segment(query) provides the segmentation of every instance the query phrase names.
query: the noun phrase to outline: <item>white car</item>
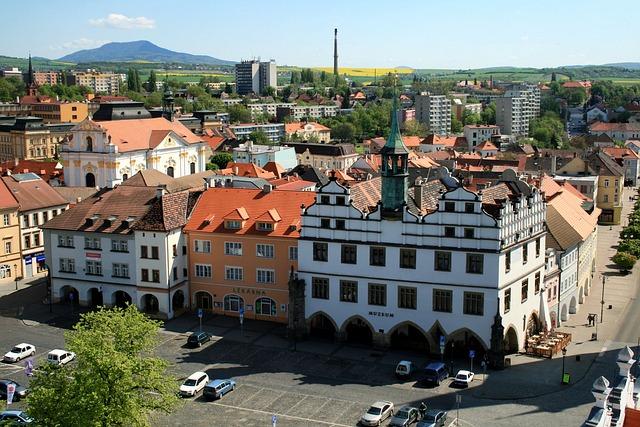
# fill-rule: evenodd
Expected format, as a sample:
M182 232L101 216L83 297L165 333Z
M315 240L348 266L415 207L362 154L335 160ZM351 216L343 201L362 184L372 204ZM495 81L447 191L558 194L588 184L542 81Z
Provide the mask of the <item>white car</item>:
M474 373L466 370L459 370L454 380L454 384L463 386L467 386L472 382L474 377Z
M37 349L32 344L22 343L15 346L8 352L4 356L3 361L12 363L17 362L27 357L35 355Z
M184 382L180 387L180 396L194 396L204 389L204 388L209 381L209 378L207 374L203 372L196 372L187 378Z
M62 366L72 361L75 357L75 353L60 349L54 349L48 353L47 357L47 361L53 365Z
M360 420L360 424L364 426L379 426L382 422L388 418L393 416L394 410L394 403L387 401L380 401L373 403L366 413L363 414Z

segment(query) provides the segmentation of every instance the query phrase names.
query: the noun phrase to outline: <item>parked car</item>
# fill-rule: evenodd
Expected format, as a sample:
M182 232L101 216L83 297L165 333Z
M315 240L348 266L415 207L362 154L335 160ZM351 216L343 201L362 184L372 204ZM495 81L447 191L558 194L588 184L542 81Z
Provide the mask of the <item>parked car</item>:
M381 422L394 415L394 403L387 401L379 401L372 404L370 408L363 414L360 420L360 424L364 426L379 426Z
M199 371L189 376L180 387L180 395L186 397L194 396L204 389L209 380L208 374Z
M431 409L426 411L421 421L419 421L416 427L444 427L447 417L447 412L443 410L437 409Z
M3 359L5 362L14 363L19 361L27 357L34 356L36 352L35 346L30 344L22 343L15 346L8 352L4 355Z
M409 378L413 374L415 370L415 365L411 361L403 360L398 363L396 367L395 373L396 377L403 379Z
M441 362L432 362L427 365L424 370L424 374L423 381L427 383L436 384L434 385L439 386L444 379L448 378L449 374L445 365Z
M211 400L218 399L222 397L229 392L235 390L236 382L230 379L217 379L210 382L205 386L203 394L204 397Z
M211 336L209 333L205 332L194 332L188 337L187 341L187 345L191 347L199 347L203 345L205 343L211 340Z
M390 421L389 426L393 426L402 427L408 426L419 419L419 412L418 408L408 406L404 406L398 411L394 414Z
M26 397L29 391L26 387L22 386L14 381L9 379L0 379L0 398L7 400L7 389L9 384L13 384L15 386L15 390L13 398L14 401L17 401L21 399Z
M474 373L466 370L459 370L453 382L455 386L456 385L468 387L468 385L472 382L474 377Z
M31 423L34 421L26 412L18 410L8 410L0 413L0 425L6 422L10 425L26 425Z
M47 358L48 362L54 365L61 366L65 365L70 362L75 358L75 353L60 349L54 349L48 353Z

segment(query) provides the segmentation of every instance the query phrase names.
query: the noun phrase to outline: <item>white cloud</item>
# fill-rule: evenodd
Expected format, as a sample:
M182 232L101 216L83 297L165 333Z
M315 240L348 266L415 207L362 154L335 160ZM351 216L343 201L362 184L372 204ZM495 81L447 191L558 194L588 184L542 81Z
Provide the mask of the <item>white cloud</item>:
M137 17L128 17L124 15L115 13L110 13L106 18L90 19L89 22L92 26L101 27L107 27L121 29L151 29L155 28L155 20L143 16Z
M48 48L53 51L75 51L83 49L89 49L101 46L110 42L107 40L97 40L86 38L81 38L74 40L65 42L59 45L52 45Z

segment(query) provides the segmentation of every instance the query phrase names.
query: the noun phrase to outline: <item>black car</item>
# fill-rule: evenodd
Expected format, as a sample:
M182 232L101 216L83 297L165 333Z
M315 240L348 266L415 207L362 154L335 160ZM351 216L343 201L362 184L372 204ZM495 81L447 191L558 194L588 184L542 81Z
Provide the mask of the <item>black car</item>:
M191 347L198 347L202 346L202 344L211 340L211 335L206 332L197 332L193 333L189 336L187 341L187 345Z
M23 398L25 398L28 393L28 389L25 387L20 385L14 381L7 379L0 379L0 398L6 400L7 398L7 388L9 384L15 384L15 390L13 398L14 401L17 401Z

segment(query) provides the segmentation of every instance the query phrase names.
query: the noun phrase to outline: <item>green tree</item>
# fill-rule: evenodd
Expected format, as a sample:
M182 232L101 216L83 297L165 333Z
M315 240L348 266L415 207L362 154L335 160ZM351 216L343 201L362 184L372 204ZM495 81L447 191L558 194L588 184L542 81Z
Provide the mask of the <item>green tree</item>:
M43 366L35 375L30 384L31 391L27 400L28 411L42 426L149 426L148 414L153 411L169 412L178 403L175 380L166 374L168 362L152 355L159 342L159 333L160 322L149 319L134 306L130 305L126 308L102 309L84 314L71 331L65 334L68 349L76 353L78 364L61 367Z
M549 94L542 96L541 103L540 108L541 106L541 113L543 114L546 112L552 112L560 115L561 111L560 104L555 96Z
M7 102L16 102L16 97L25 95L25 84L19 79L15 77L10 77L8 78L0 78L0 101Z
M240 104L232 105L227 107L227 111L229 114L229 119L231 123L246 123L251 121L251 113L249 109L245 106Z
M347 88L345 88L342 93L341 95L342 97L341 108L345 109L349 109L351 104L350 103L350 90Z
M276 95L276 88L275 88L272 86L268 86L262 90L262 96L268 96L275 97Z
M290 84L295 85L300 83L301 81L301 72L299 71L293 70L292 69L291 74Z
M354 139L355 131L355 127L350 123L343 123L336 126L331 129L331 138L338 140L343 143L350 142Z
M211 163L217 166L217 168L222 169L226 168L227 164L233 160L232 155L229 153L225 152L221 152L213 155L210 159L210 163Z
M537 141L537 145L546 148L562 148L567 144L564 124L558 115L552 112L547 112L540 117L530 121L529 134Z
M233 89L231 85L229 83L225 83L224 92L229 95L233 93Z
M287 85L289 86L285 86L282 90L282 101L286 103L289 102L289 98L293 92L293 88L292 85Z
M627 272L633 268L637 259L634 255L624 252L618 252L612 257L612 261L617 265L625 272Z
M426 137L428 133L428 127L424 124L416 120L409 120L404 123L403 128L403 135L412 136Z
M156 87L157 77L155 71L156 70L151 70L150 73L147 83L147 91L151 92L155 92L156 91Z
M453 133L457 133L462 132L463 128L463 123L459 120L452 113L451 118L451 132Z
M261 145L271 145L273 144L266 134L266 133L261 130L256 130L258 131L254 131L249 134L248 139L252 141L254 144Z
M484 108L480 115L482 124L491 125L495 125L496 123L496 107L495 102L492 102Z
M473 125L481 123L482 119L480 115L481 114L475 113L470 110L465 109L463 112L462 117L462 124L465 125Z
M631 254L636 257L640 257L640 240L636 239L628 239L626 240L621 240L618 246L617 250L618 252L627 253Z
M134 69L135 89L138 92L142 92L142 86L138 70L136 69Z
M134 70L130 67L127 72L127 87L129 91L136 91L135 84L135 79Z

